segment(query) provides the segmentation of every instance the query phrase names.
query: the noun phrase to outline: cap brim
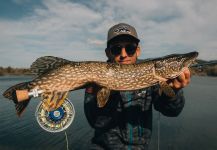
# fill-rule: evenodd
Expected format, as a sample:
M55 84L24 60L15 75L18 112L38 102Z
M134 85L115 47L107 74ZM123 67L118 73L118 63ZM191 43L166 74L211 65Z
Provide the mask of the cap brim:
M129 34L120 34L116 36L107 41L107 43L111 42L115 40L119 40L120 39L121 41L121 38L126 37L128 37L130 41L131 40L135 40L136 42L140 42L140 40L134 36L133 36Z

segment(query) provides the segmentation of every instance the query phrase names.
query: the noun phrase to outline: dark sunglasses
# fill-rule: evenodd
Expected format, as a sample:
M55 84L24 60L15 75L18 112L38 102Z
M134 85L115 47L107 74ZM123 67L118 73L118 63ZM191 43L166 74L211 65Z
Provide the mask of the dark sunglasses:
M109 48L112 55L117 56L121 54L122 50L122 48L125 48L125 50L128 56L133 56L135 53L138 45L136 44L127 44L123 46L124 45L117 45L119 44L112 46Z

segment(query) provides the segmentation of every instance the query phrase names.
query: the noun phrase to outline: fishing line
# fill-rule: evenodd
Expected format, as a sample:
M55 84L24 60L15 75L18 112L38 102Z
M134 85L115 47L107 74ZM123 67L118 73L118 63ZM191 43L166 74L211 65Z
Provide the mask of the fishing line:
M54 133L60 132L66 130L72 123L74 119L75 113L74 105L72 104L68 98L66 98L64 102L60 107L55 110L51 111L48 111L44 110L43 104L42 100L39 104L36 109L35 115L38 123L43 130Z
M47 111L43 109L43 102L41 101L37 106L35 114L37 121L41 128L48 132L55 133L59 132L64 131L65 135L66 147L67 150L69 150L69 145L67 133L65 130L71 125L74 119L75 113L74 106L67 97L64 102L60 107L55 110L51 111Z
M65 132L66 145L67 150L69 150L68 141L68 137L66 131Z
M160 118L161 120L160 113L159 111L158 113L158 138L157 142L158 140L157 146L158 144L158 150L160 150L160 120L161 122Z

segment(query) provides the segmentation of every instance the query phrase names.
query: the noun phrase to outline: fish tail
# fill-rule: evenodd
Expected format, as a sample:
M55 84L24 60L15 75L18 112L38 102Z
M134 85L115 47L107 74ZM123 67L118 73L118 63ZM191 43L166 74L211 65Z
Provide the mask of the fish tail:
M19 117L21 116L29 103L30 99L30 97L28 100L20 102L16 104L15 105L16 112Z
M18 90L22 90L26 89L24 90L28 89L28 86L29 82L22 82L24 83L20 83L13 86L7 89L3 94L4 97L11 100L15 103L15 107L17 115L20 117L24 111L28 104L30 100L30 98L27 99L27 100L19 102L17 99L16 91Z

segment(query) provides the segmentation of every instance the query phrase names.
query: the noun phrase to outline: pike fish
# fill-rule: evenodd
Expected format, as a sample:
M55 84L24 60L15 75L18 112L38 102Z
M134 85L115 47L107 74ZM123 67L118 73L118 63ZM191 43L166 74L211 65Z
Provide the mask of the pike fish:
M127 65L123 65L115 63L111 63L92 61L75 62L52 56L46 56L38 58L31 66L30 68L33 73L37 74L37 77L31 81L18 84L11 87L4 92L3 96L14 101L18 116L20 116L27 106L31 97L26 96L23 101L19 101L18 95L18 91L30 93L33 91L41 91L35 94L38 95L42 98L44 109L48 111L56 109L61 106L70 91L80 89L85 87L91 83L95 83L101 87L97 94L97 101L98 107L104 107L109 98L110 92L112 91L130 91L148 87L159 84L163 92L167 95L173 97L175 94L171 87L165 81L178 77L182 71L193 63L198 55L198 52L191 52L184 54L174 54L152 59L148 59L140 63Z

